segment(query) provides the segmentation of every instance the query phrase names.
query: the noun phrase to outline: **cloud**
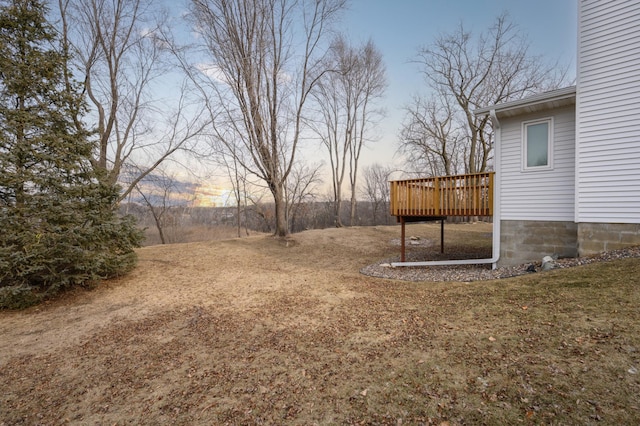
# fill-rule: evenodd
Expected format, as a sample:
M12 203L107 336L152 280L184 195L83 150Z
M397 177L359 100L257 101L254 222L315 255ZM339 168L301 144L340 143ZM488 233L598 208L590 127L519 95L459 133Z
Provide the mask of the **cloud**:
M209 64L201 63L196 65L197 69L205 75L210 78L217 82L224 83L228 83L228 80L223 72L220 67L214 64Z
M218 83L229 84L229 80L226 76L223 71L218 65L211 63L200 63L195 66L199 71L211 79ZM277 76L278 78L278 82L284 85L289 84L293 81L293 76L285 71L279 71Z
M151 40L157 46L161 48L170 48L170 44L160 36L158 30L145 27L140 30L139 33L141 38Z

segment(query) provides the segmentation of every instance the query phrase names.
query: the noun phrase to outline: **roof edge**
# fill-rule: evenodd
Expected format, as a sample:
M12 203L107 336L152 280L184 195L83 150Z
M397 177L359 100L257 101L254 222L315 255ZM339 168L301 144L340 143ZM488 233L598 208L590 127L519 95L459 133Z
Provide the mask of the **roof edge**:
M480 115L487 114L491 111L501 112L524 107L527 106L570 98L576 96L576 85L571 86L551 91L541 93L526 97L521 99L489 106L480 108L473 111L473 115Z

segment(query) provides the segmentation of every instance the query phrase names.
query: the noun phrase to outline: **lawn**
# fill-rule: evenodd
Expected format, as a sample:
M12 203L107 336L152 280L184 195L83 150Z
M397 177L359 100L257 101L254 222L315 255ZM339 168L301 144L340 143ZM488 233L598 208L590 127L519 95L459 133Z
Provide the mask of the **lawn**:
M128 276L105 283L92 291L78 290L54 301L20 312L0 312L0 424L243 424L403 424L638 424L640 413L640 259L625 259L495 281L423 283L388 280L360 275L361 267L398 254L399 227L365 227L306 231L282 241L269 236L141 248L139 266ZM490 240L476 237L490 232L490 224L447 225L446 238L451 242ZM438 224L410 225L408 233L440 242Z

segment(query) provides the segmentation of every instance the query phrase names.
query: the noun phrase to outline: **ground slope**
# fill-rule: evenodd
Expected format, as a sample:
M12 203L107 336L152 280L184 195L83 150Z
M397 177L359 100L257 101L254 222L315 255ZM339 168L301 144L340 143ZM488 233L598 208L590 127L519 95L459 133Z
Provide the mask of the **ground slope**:
M628 424L640 418L640 314L638 310L640 261L631 259L511 279L473 283L416 283L373 278L359 274L361 267L397 254L398 227L313 230L281 240L266 236L211 242L141 248L139 266L130 275L23 312L0 312L0 424L402 424L589 423ZM454 239L467 240L491 230L489 225L454 225L446 232ZM439 231L436 225L418 225L410 229L424 238L436 238Z

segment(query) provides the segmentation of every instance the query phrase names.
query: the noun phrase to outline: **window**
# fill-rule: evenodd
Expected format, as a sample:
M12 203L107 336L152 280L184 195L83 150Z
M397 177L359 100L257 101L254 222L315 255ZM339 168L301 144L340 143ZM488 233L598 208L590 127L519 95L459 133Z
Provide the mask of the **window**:
M551 117L547 119L525 122L523 124L523 170L531 170L552 169L552 135L553 121Z

